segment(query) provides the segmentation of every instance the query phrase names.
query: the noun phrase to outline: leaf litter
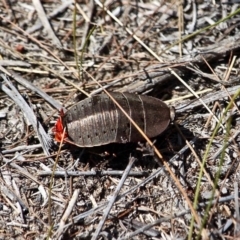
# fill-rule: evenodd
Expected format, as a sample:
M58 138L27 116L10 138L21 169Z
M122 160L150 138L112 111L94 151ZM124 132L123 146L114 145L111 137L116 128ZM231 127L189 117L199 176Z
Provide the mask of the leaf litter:
M130 239L184 239L191 236L213 239L220 238L239 238L239 227L238 191L239 177L239 95L232 99L239 90L239 53L240 39L238 19L239 3L223 4L206 1L190 2L160 1L105 1L103 7L99 1L49 1L35 1L1 2L0 61L1 80L0 105L0 138L1 180L0 225L3 230L0 234L1 239L44 239L48 237L55 239ZM145 94L160 98L176 108L176 122L157 138L154 146L159 150L184 189L188 199L183 196L181 191L159 159L144 142L140 145L129 143L121 145L109 145L94 149L82 149L66 144L59 146L53 139L52 130L61 108L67 109L84 97L100 93L104 90ZM193 96L175 76L172 71L182 78L210 109L215 117ZM119 181L133 156L135 160L124 181ZM199 194L196 206L193 198ZM196 223L191 227L193 215ZM195 206L194 214L189 205ZM222 124L218 129L218 120Z

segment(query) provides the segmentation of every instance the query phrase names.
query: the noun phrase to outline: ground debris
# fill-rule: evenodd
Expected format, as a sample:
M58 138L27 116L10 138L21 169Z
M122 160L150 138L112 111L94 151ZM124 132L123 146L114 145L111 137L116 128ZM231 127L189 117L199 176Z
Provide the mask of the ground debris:
M99 0L79 1L27 1L21 0L12 4L8 1L1 1L0 58L0 168L1 172L0 191L0 239L90 239L187 239L192 217L196 216L192 238L200 236L210 239L230 238L235 239L240 238L239 193L239 152L240 100L239 95L232 99L239 90L239 63L240 33L238 17L240 4L221 3L209 1L186 1L182 6L180 2L161 1L105 1L103 6ZM104 91L144 94L170 101L176 110L176 121L151 144L142 143L112 144L96 148L82 149L66 143L62 145L54 142L53 128L61 110L65 111L78 101ZM192 96L184 85L175 77L174 72L203 100ZM172 174L177 178L188 199L184 198L177 182L173 181ZM197 195L199 195L195 210L189 210ZM158 149L163 156L163 162L158 158L154 148ZM120 181L128 165L127 179ZM167 171L165 162L169 165L171 172ZM204 230L199 229L202 223ZM211 111L204 107L203 102Z

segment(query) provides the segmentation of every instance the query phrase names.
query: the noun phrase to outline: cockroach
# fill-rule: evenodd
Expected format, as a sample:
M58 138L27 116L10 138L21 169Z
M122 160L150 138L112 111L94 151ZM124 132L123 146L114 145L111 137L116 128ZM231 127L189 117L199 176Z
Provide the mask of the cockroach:
M91 147L103 145L111 143L116 143L135 142L143 140L143 137L130 121L114 102L105 94L99 94L81 101L72 106L66 113L61 112L54 129L56 141L60 142L62 138L67 142L69 142L80 147ZM174 117L174 111L159 99L148 96L129 93L115 93L110 93L110 94L137 124L149 138L155 137L164 131L168 126L170 122ZM65 134L63 137L64 131L65 127Z

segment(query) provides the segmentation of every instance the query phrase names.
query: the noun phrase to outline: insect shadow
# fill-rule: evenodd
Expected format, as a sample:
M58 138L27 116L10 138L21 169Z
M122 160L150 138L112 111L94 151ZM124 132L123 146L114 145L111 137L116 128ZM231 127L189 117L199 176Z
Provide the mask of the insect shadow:
M146 169L157 168L159 165L157 161L159 161L156 157L151 147L147 145L145 141L135 143L131 142L123 143L112 143L96 147L86 148L82 148L66 143L64 144L63 149L67 149L70 154L71 154L73 159L80 159L79 161L83 164L89 164L90 168L102 166L105 168L124 170L128 163L130 156L134 157L138 160L135 162L135 166L141 166L142 169ZM176 153L185 143L182 140L182 146L178 141L177 132L174 126L170 125L168 130L156 137L151 139L156 147L162 154L165 160L172 158ZM190 140L193 135L186 129L181 129Z

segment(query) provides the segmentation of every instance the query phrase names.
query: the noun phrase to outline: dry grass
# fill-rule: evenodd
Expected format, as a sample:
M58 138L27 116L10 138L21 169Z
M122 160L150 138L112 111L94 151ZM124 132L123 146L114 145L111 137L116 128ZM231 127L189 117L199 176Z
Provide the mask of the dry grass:
M1 1L0 6L0 54L1 87L0 98L0 170L0 239L95 239L240 239L239 190L239 99L239 63L240 36L237 4L222 4L205 1L182 4L178 1L105 1L103 6L97 1L31 1ZM176 122L157 138L154 148L133 143L116 145L112 144L96 148L83 149L67 144L54 143L49 147L52 130L60 109L67 108L88 96L100 93L104 89L108 91L127 92L150 95L166 101L176 109Z

